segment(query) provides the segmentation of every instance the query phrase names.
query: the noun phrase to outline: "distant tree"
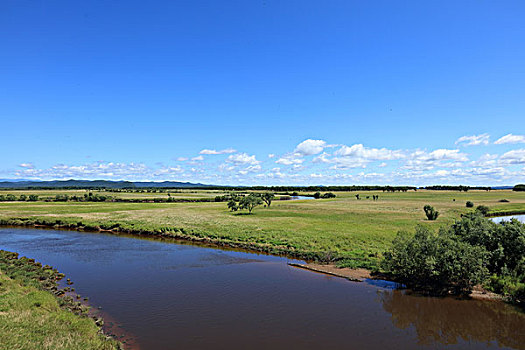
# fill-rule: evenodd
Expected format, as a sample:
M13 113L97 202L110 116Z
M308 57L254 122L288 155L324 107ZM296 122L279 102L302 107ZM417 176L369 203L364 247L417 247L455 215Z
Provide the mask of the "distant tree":
M315 194L314 192L314 197L315 199L319 199L321 197L321 193L320 192L316 192Z
M25 194L21 194L19 197L19 201L25 201L27 200L27 196Z
M6 195L5 199L8 201L15 201L16 199L16 198L13 194L10 194Z
M466 203L466 207L469 208L470 208L474 207L474 203L471 201L467 201Z
M266 203L267 207L271 207L270 206L272 202L272 201L275 197L274 193L270 192L266 192L261 195L261 199Z
M38 195L32 194L30 195L29 196L29 201L38 201Z
M336 195L330 192L324 194L320 197L323 198L327 199L330 198L335 198L336 196Z
M525 184L518 184L513 187L513 191L525 191Z
M251 215L252 210L257 206L262 204L263 202L261 198L253 193L252 193L247 196L241 198L239 202L239 208L242 209L247 209Z
M425 215L426 215L428 220L436 220L439 215L439 212L429 205L425 205L423 209L424 209Z

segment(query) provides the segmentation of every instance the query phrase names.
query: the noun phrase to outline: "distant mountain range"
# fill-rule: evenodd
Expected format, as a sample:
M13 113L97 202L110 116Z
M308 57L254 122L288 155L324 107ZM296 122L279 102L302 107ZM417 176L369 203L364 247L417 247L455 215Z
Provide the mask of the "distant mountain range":
M0 188L81 188L192 188L213 187L213 185L209 185L197 183L170 181L156 182L141 182L121 181L99 180L56 180L52 181L24 180L9 180L0 180Z

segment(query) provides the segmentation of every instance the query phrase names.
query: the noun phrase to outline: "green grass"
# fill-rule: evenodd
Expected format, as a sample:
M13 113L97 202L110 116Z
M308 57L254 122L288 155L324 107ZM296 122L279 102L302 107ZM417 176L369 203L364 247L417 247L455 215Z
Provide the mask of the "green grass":
M227 210L226 203L96 203L0 202L0 219L17 218L40 218L48 221L58 219L73 223L80 221L84 224L97 225L117 223L128 229L150 231L164 231L179 230L186 237L208 238L215 241L235 242L250 246L262 246L279 247L285 252L313 253L319 256L327 255L346 260L345 265L371 267L381 253L390 247L391 241L399 230L413 231L415 224L423 223L437 229L440 225L449 225L463 213L472 210L465 207L466 200L474 202L475 206L486 205L496 211L525 210L525 193L504 190L487 192L483 191L456 192L448 191L419 191L415 192L397 193L369 192L337 192L337 199L290 201L275 200L269 208L257 207L251 215L238 215ZM422 208L426 203L434 206L440 213L439 219L432 222L427 221ZM366 200L373 194L379 194L379 201ZM360 193L361 200L355 200L355 193ZM499 199L508 199L510 203L500 203ZM203 196L210 195L210 191L201 191ZM199 195L199 191L192 191L192 195Z
M80 349L84 350L93 349L118 349L120 345L115 341L107 338L101 334L93 319L75 314L73 312L60 307L60 299L53 294L52 282L59 273L49 268L45 268L31 260L26 258L18 259L14 258L12 253L1 251L2 255L0 263L0 348L5 349Z

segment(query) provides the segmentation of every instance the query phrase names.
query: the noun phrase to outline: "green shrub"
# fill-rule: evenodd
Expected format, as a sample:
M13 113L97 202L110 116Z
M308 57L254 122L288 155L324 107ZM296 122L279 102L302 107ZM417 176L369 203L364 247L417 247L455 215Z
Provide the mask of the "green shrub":
M428 220L435 220L438 218L439 214L439 212L429 205L425 205L423 209L424 209L425 215L427 216Z
M474 203L471 201L467 201L466 203L466 207L469 208L470 208L474 207Z
M490 209L488 206L480 205L476 208L476 211L480 213L484 216L485 216L489 213Z
M400 231L394 241L392 250L386 253L381 265L385 270L396 277L398 281L416 290L422 290L435 295L442 295L450 293L457 294L469 294L475 285L482 282L487 277L487 271L485 263L487 252L484 248L472 246L455 238L443 229L437 234L430 232L428 228L419 225L414 236Z

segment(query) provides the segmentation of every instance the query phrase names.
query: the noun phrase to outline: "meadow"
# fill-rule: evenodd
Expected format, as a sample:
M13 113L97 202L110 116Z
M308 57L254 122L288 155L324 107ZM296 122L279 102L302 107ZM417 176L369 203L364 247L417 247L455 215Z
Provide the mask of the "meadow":
M278 248L278 252L294 256L313 257L337 261L340 265L355 267L373 267L383 252L389 248L397 232L401 230L412 231L417 224L427 225L436 230L440 226L449 225L462 214L475 209L466 207L466 201L473 201L475 206L482 205L488 206L493 212L525 211L525 192L514 192L510 190L477 191L471 190L467 192L418 190L405 192L335 192L337 197L333 199L301 200L274 200L270 207L258 206L250 216L243 212L230 212L224 202L180 203L75 202L23 202L17 201L0 203L0 219L7 220L21 218L51 222L58 220L68 223L77 223L94 227L111 227L116 224L123 228L155 232L180 232L175 236L186 238L204 238L213 242L240 243L247 247L263 247ZM83 195L87 190L10 190L0 192L0 194L38 194L39 198L52 197L58 194ZM169 194L181 198L209 198L228 193L221 191L199 190L180 190ZM167 197L169 193L143 193L107 192L102 190L95 193L124 198L136 196L151 198ZM422 209L425 204L433 205L440 213L437 221L428 221ZM379 195L379 200L373 202L372 195ZM314 193L298 193L302 195L311 195ZM356 199L355 194L360 194L360 200Z

